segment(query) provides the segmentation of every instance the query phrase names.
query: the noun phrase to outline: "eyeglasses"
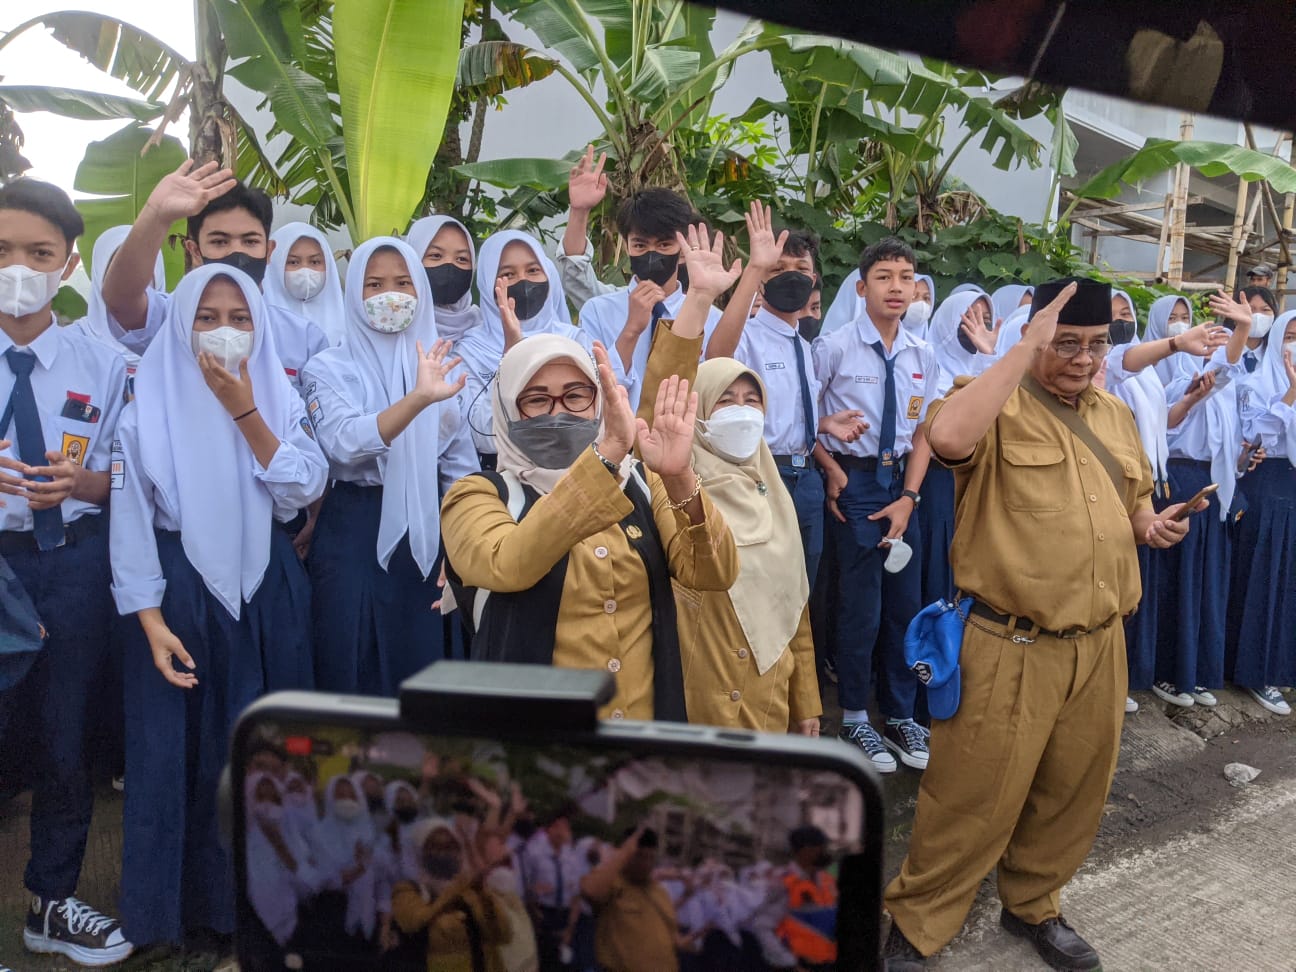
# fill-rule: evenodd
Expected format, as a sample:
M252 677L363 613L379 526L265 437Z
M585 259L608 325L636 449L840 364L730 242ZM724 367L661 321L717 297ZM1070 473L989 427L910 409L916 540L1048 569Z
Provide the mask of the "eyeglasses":
M560 395L555 396L540 392L529 392L517 399L517 406L523 418L533 418L552 414L560 402L565 411L572 413L584 412L593 405L597 397L597 388L591 384L583 384L568 389Z
M1085 345L1076 340L1063 340L1050 345L1054 353L1059 357L1065 359L1070 359L1085 351L1094 359L1103 359L1113 347L1112 342L1106 339L1097 339Z

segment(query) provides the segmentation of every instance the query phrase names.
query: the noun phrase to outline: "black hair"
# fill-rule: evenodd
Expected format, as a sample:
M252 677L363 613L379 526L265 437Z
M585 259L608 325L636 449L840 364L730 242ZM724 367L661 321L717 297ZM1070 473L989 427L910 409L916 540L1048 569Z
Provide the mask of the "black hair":
M559 804L538 820L546 828L563 819L571 820L579 814L579 807L573 802L568 801Z
M634 232L656 239L673 240L676 233L686 233L690 225L701 222L701 218L686 198L671 190L656 188L637 192L622 202L616 214L617 229L623 238Z
M206 206L196 215L189 218L187 224L187 233L190 238L197 241L205 220L212 215L241 208L248 212L262 224L266 237L270 235L273 217L273 206L269 195L261 189L238 182L232 189L208 202Z
M659 838L657 832L651 828L645 828L640 835L636 846L640 849L657 849L659 846ZM630 839L634 834L637 828L632 828L627 829L623 835L622 840L623 842Z
M882 261L895 260L903 260L908 262L917 270L917 264L916 256L910 246L896 237L885 237L866 247L861 255L859 267L861 279L867 279L868 273L872 266Z
M24 211L40 217L57 227L63 235L68 246L69 256L74 242L85 231L84 221L67 194L60 188L50 183L30 178L20 178L0 187L0 209Z
M1240 296L1234 298L1248 302L1254 297L1259 296L1276 316L1278 312L1278 307L1276 299L1273 293L1268 287L1255 285L1251 285L1240 289Z
M812 287L812 292L822 292L823 288L823 278L821 274L816 274L813 286Z
M789 835L789 846L793 853L809 847L823 847L828 845L828 837L824 831L814 825L804 825L791 831Z
M820 240L817 235L810 231L802 229L792 229L789 233L783 249L785 255L796 257L809 256L812 262L816 261L820 246Z

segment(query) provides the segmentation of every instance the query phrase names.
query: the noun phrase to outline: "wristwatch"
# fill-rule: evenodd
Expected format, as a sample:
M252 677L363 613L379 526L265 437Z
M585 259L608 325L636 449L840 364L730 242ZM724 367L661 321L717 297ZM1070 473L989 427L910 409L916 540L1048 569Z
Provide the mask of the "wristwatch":
M921 497L919 493L913 490L906 489L902 493L902 497L906 497L912 500L916 509L921 504Z

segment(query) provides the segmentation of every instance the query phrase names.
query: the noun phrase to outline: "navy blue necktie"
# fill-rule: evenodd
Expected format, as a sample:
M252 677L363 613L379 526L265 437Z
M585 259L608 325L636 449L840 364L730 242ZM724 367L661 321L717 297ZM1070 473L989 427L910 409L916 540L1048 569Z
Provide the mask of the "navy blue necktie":
M0 426L0 435L7 435L11 420L15 428L19 459L28 466L44 466L49 463L45 455L45 442L31 380L36 361L35 354L11 347L5 351L5 357L15 379L13 389ZM65 540L61 508L55 507L42 510L33 510L34 535L39 549L45 551L54 549Z
M816 440L813 403L810 391L802 342L798 334L794 332L792 336L795 354L803 415L803 424L807 454L812 454Z
M655 335L655 330L660 320L665 317L668 317L670 312L664 302L659 301L653 305L649 331L650 339L650 349Z
M1254 372L1258 364L1258 359L1254 352L1247 352L1244 356L1244 364L1246 372L1250 374Z
M886 371L883 408L879 444L879 453L876 471L877 482L882 486L889 489L893 478L895 460L894 455L897 414L895 371L895 360L887 357L883 343L879 340L873 343L872 347L883 361Z

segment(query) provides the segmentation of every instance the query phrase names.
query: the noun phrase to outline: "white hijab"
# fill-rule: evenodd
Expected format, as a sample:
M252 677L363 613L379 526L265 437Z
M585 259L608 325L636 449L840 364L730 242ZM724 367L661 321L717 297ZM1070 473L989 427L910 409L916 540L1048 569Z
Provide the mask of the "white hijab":
M942 302L933 315L926 338L934 349L941 372L938 394L944 396L953 385L955 378L961 375L976 376L993 362L995 355L971 354L964 349L959 342L960 325L963 314L978 300L990 301L988 296L978 289L953 293Z
M1169 317L1178 303L1182 303L1187 307L1189 315L1189 327L1193 325L1193 314L1191 302L1185 298L1169 294L1154 301L1149 310L1148 325L1144 336L1150 341L1168 338ZM1181 378L1190 378L1202 369L1203 359L1184 352L1178 352L1156 363L1154 367L1163 385L1168 386L1173 382Z
M1108 371L1107 390L1127 404L1132 411L1144 450L1151 464L1155 480L1160 484L1167 480L1167 464L1169 452L1167 440L1168 406L1164 387L1154 369L1146 368L1122 380L1116 380L1112 371ZM1127 345L1114 347L1110 353L1115 356L1141 343L1137 330L1137 310L1132 300L1125 291L1113 290L1112 295L1125 301L1134 315L1136 327L1133 338Z
M284 945L297 929L299 886L310 882L309 851L297 831L286 823L287 807L284 803L285 822L280 828L281 837L298 867L295 874L285 866L253 813L257 789L263 781L272 782L283 801L284 789L274 777L266 773L254 773L246 779L245 784L247 886L248 895L254 910L279 945Z
M430 287L420 260L407 243L393 237L376 237L360 245L349 260L345 296L347 331L342 347L324 350L311 361L311 373L345 400L366 413L381 412L404 397L415 386L418 366L416 344L421 342L425 354L435 345L438 335ZM399 542L408 535L411 553L424 578L430 575L439 551L439 504L440 406L425 408L393 442L378 462L383 481L382 507L376 549L377 559L385 571ZM418 296L413 324L395 335L372 329L365 312L363 285L369 261L378 248L394 248L405 261ZM346 380L359 374L360 381Z
M1296 311L1285 313L1277 317L1266 337L1264 354L1256 371L1246 379L1239 394L1247 396L1252 409L1260 411L1271 410L1274 404L1286 394L1290 386L1282 358L1285 333L1290 323L1296 316ZM1285 451L1287 460L1291 465L1296 466L1296 432L1289 423L1286 435Z
M127 238L131 228L128 224L108 228L97 238L92 251L92 272L87 314L77 322L85 335L127 357L130 364L137 363L139 356L121 344L109 323L110 314L102 295L102 287L111 259ZM160 251L155 259L152 286L156 291L166 291L165 271Z
M1018 307L1008 315L998 329L994 359L999 360L1013 347L1020 343L1030 316L1030 305Z
M276 244L269 258L263 285L267 304L280 307L313 322L323 330L331 347L341 345L345 332L345 313L340 272L328 241L321 231L303 222L294 222L284 225L269 237ZM292 246L303 237L313 240L320 246L324 256L325 272L324 285L320 292L308 301L299 300L288 293L285 286L286 262Z
M466 293L454 305L436 305L437 328L442 337L457 343L468 331L482 322L482 311L474 304L471 285ZM474 268L477 264L476 247L471 235L463 224L450 216L432 215L416 220L405 237L407 241L421 261L431 241L445 225L452 224L460 229L467 240Z
M994 320L990 323L992 327L999 327L998 322L1006 322L1009 316L1019 308L1021 298L1028 294L1033 295L1035 287L1029 285L1009 284L995 290L991 296L992 308Z
M327 882L334 887L340 886L340 875L355 866L355 852L357 842L372 851L376 845L377 835L362 792L345 773L331 779L326 789L324 813L316 829L317 841L316 853ZM348 934L362 933L365 938L371 938L375 927L377 911L376 888L379 863L375 856L362 875L343 888L347 898L345 930ZM353 821L343 821L335 811L337 785L344 780L351 782L356 791L356 798L361 811Z
M294 431L292 401L296 396L276 352L263 298L252 279L237 269L213 263L195 268L182 279L169 304L166 320L141 361L134 381L142 469L177 515L185 555L204 580L206 586L233 618L240 618L242 604L255 596L269 564L274 501L266 487L251 474L257 460L232 418L206 384L192 348L193 321L203 293L214 277L226 276L242 290L254 324L253 348L247 363L259 414L271 431L282 440Z
M820 334L825 334L853 321L863 313L863 303L856 288L860 278L860 271L856 269L851 271L843 281L824 316ZM915 281L926 281L931 294L931 301L934 308L938 299L937 289L933 277L925 274L915 274ZM918 335L925 338L927 328Z

